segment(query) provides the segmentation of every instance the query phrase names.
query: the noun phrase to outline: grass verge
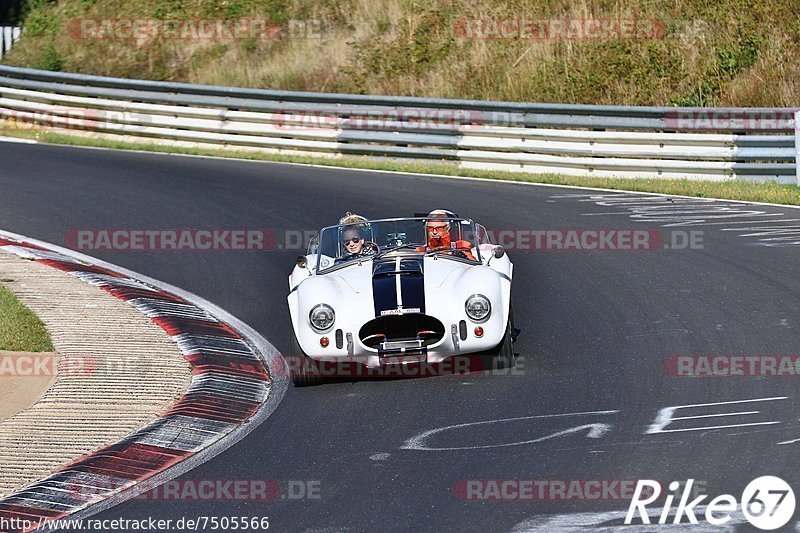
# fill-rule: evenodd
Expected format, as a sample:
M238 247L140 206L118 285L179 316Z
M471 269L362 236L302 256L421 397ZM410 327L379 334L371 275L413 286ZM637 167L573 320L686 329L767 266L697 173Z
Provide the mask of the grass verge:
M756 107L795 106L800 98L800 62L791 59L800 55L800 3L795 0L716 0L628 1L568 0L324 0L25 0L22 38L2 61L12 65L80 73L170 81L293 90L499 100L630 105L667 105ZM267 19L281 27L279 33L268 36L255 32L232 39L217 31L203 38L192 23L173 33L130 30L132 22ZM603 27L590 33L590 21Z
M53 352L54 350L49 334L44 325L35 314L22 304L7 288L0 285L0 350L11 351L40 352Z
M136 150L193 155L200 155L238 159L310 164L335 167L431 174L559 185L563 185L679 195L703 198L713 198L792 205L800 205L800 187L769 182L757 183L734 181L714 182L682 179L632 178L598 178L576 177L551 174L533 174L513 172L480 170L459 168L451 165L413 162L376 161L359 157L337 159L311 156L274 154L261 152L229 149L200 148L164 145L153 143L92 138L37 129L0 128L0 136L33 139L50 144L99 147L126 150Z

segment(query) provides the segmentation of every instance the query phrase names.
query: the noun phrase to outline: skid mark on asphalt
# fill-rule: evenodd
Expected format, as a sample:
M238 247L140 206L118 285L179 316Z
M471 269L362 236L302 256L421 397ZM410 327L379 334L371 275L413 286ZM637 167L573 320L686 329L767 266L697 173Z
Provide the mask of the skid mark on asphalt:
M634 443L613 441L613 434L617 429L617 423L609 420L586 423L585 419L575 424L574 419L599 416L608 417L618 414L621 410L603 410L526 416L455 424L424 431L409 438L400 446L400 450L435 452L477 450L539 444L555 439L577 436L595 440L589 447L594 450L606 447L632 444L638 446L647 444L640 441ZM791 425L784 419L775 419L775 403L790 400L785 396L776 396L692 404L665 406L655 412L653 421L641 434L648 436L657 435L692 434L700 437L723 430L737 429L769 426L774 431L794 430L795 423ZM509 436L507 442L465 445L464 438L458 439L452 435L448 438L461 442L459 446L437 445L429 441L452 432L466 429L471 432L486 425L502 425L523 421L549 422L563 419L569 427L545 429L539 426L533 430L545 433L537 435L526 432L513 438ZM775 444L792 444L800 440L785 440ZM507 434L504 429L497 428L496 434ZM610 433L612 441L605 440Z
M388 459L391 455L390 453L380 452L382 453L377 453L370 455L369 459L373 461L384 461Z
M612 425L603 423L595 423L585 424L560 431L537 438L522 441L494 444L452 447L433 447L428 445L427 440L435 435L452 430L491 424L498 424L523 420L548 419L570 417L606 415L616 414L618 410L608 410L604 411L596 411L527 416L475 422L459 424L438 428L421 433L409 439L402 445L400 449L423 451L445 451L470 450L507 447L538 443L555 438L578 433L584 433L587 438L598 439L602 437L611 430Z
M784 212L767 211L758 206L700 198L683 198L659 196L646 196L628 193L606 193L588 194L574 194L552 195L549 199L558 201L569 200L593 203L598 206L616 208L613 212L587 213L583 216L627 216L632 220L667 227L714 226L723 231L737 232L740 237L748 238L758 245L775 247L780 246L800 246L800 220L793 211L790 217Z

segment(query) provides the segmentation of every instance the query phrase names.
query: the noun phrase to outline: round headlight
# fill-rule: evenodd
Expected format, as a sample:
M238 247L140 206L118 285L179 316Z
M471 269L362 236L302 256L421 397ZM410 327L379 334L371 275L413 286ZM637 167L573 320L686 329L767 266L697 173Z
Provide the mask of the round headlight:
M328 304L318 304L309 312L309 320L313 328L320 331L328 329L333 325L335 318L334 310Z
M465 306L465 311L469 318L476 322L481 322L487 320L491 312L491 304L488 298L480 294L470 296L466 301Z

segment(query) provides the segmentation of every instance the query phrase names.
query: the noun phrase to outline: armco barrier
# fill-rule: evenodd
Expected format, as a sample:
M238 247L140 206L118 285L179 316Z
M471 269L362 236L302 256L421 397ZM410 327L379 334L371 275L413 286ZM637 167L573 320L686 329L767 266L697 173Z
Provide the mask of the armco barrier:
M668 177L713 180L773 180L783 183L798 183L795 109L630 107L496 102L261 90L121 79L0 66L0 119L139 137L167 143L186 141L194 143L336 157L352 155L442 162L467 168L609 177Z

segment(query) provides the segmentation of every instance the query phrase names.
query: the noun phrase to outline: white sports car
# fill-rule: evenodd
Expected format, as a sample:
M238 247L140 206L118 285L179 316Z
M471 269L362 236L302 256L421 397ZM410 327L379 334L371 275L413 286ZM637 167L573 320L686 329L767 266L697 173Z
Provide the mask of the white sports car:
M293 325L294 357L303 364L290 364L290 371L296 385L311 384L320 378L314 370L316 362L344 362L359 363L369 368L417 363L439 363L454 355L480 353L490 360L494 369L514 365L513 342L515 338L511 300L512 263L502 247L489 243L486 229L470 220L453 216L445 218L398 218L366 221L323 228L310 242L307 255L299 257L289 279L288 304ZM446 233L443 239L432 241L429 236L438 232Z

